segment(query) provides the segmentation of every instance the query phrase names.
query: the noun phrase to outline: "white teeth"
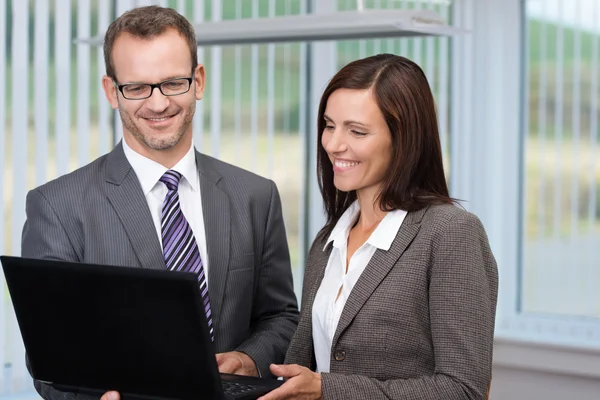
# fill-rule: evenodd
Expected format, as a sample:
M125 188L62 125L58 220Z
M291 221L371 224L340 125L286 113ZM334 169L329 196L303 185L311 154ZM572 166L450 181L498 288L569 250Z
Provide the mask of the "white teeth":
M358 162L349 162L335 161L335 165L340 168L349 168L358 165Z
M163 121L168 119L168 117L164 117L162 118L149 118L149 120L154 121Z

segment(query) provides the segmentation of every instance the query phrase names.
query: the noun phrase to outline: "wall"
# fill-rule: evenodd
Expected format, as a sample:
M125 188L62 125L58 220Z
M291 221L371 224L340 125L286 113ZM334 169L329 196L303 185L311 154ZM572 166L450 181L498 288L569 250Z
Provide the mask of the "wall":
M583 377L538 371L534 371L516 368L494 367L490 400L596 400L600 399L600 379Z

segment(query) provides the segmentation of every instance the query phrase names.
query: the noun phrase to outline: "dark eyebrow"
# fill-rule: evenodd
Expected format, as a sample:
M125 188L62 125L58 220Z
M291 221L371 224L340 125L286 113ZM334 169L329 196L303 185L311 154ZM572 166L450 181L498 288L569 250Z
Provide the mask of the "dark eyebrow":
M186 79L190 77L178 75L172 75L174 76L167 77L167 78L155 83L142 82L136 81L124 83L127 84L133 84L137 85L148 84L156 84L161 83L172 80L177 79Z
M369 125L358 121L352 120L346 120L345 122L344 120L344 125L348 126L349 125L358 125L367 128L369 127ZM333 122L333 120L329 117L326 115L324 115L324 119L330 122Z
M358 121L352 120L348 120L343 123L347 126L350 125L358 125L366 128L370 126L369 125Z

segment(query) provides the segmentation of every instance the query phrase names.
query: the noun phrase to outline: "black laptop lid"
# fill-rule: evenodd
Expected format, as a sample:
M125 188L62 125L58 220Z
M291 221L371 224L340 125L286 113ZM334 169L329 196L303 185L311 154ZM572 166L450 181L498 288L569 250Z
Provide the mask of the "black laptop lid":
M53 383L56 387L103 391L110 389L132 394L174 398L222 398L221 385L195 274L123 267L104 266L1 256L1 261L30 364L32 375L39 380Z

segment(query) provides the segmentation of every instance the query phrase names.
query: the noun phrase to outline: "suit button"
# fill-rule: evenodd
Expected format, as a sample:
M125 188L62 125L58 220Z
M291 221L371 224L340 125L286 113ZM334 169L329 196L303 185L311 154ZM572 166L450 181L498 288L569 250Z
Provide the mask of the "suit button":
M342 350L337 350L335 353L335 360L338 361L342 361L344 360L346 356L346 352Z

